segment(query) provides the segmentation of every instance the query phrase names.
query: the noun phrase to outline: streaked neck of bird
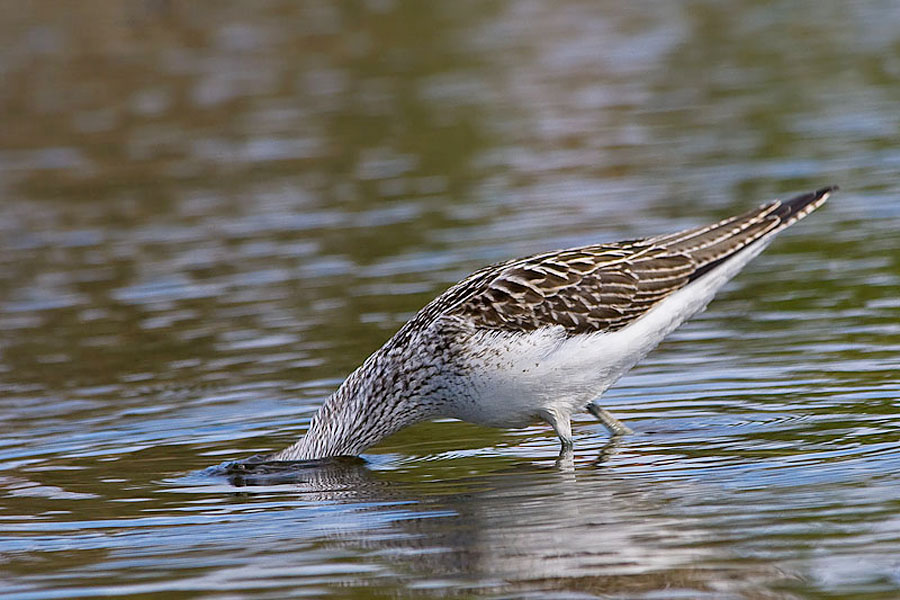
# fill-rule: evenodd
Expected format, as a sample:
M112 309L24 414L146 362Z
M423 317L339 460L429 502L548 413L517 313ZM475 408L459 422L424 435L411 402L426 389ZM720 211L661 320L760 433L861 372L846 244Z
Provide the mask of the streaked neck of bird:
M316 459L335 456L356 455L397 431L409 425L435 417L435 411L420 403L418 397L409 393L411 380L396 369L385 369L377 353L350 375L323 405L312 419L307 433L294 445L273 455L270 459L283 461Z

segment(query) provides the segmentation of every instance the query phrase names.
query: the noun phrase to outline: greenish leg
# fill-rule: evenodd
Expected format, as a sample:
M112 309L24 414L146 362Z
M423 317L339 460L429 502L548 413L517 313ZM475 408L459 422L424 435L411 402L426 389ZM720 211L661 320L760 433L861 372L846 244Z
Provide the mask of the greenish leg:
M607 428L613 436L620 436L634 433L632 430L606 410L592 402L587 405L587 410Z
M571 424L570 420L568 416L563 416L555 412L545 411L541 411L541 417L550 424L560 439L562 452L571 451L574 445L572 437Z

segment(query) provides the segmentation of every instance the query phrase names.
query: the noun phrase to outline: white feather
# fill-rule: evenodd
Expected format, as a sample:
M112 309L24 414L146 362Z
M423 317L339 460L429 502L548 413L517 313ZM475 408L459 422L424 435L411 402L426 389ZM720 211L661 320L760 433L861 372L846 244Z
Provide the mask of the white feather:
M555 420L567 420L574 413L579 412L621 377L685 320L704 309L720 288L768 245L774 234L767 236L662 301L628 326L615 332L567 335L562 326L546 327L529 333L514 332L480 331L467 340L472 375L467 378L466 387L453 397L459 399L449 406L449 416L486 426L512 428L527 426L542 416L552 415Z

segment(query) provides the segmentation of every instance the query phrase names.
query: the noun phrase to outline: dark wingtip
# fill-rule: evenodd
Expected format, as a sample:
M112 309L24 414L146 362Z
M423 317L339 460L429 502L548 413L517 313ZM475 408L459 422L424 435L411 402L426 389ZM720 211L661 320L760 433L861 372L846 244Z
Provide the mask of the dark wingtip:
M802 218L823 204L827 199L829 195L840 188L833 184L832 186L824 187L812 192L800 195L783 202L781 206L774 212L788 224Z
M831 193L840 189L836 184L796 196L784 202L775 201L769 204L761 206L759 210L744 216L744 219L756 219L761 212L766 219L774 217L781 221L775 223L774 229L766 229L756 237L740 245L734 250L727 253L722 257L705 264L696 269L689 277L690 282L702 276L728 260L745 248L753 246L759 240L766 239L773 233L780 231L806 216L823 204Z

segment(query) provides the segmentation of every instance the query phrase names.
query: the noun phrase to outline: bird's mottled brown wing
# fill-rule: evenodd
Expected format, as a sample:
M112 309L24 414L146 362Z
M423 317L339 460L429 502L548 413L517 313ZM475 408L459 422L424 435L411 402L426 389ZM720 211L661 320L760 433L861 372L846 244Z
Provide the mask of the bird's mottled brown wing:
M621 328L664 297L686 284L696 267L687 255L667 252L665 248L642 242L592 246L531 257L505 267L481 290L456 307L451 313L465 318L477 327L517 331L529 331L545 326L560 325L570 332L609 331Z
M446 292L420 313L421 319L449 315L461 318L480 328L513 331L530 331L547 326L562 326L569 334L618 330L647 312L655 304L749 246L761 241L807 214L823 203L834 188L825 188L784 202L775 201L742 215L707 226L643 240L597 245L537 255L482 269Z

